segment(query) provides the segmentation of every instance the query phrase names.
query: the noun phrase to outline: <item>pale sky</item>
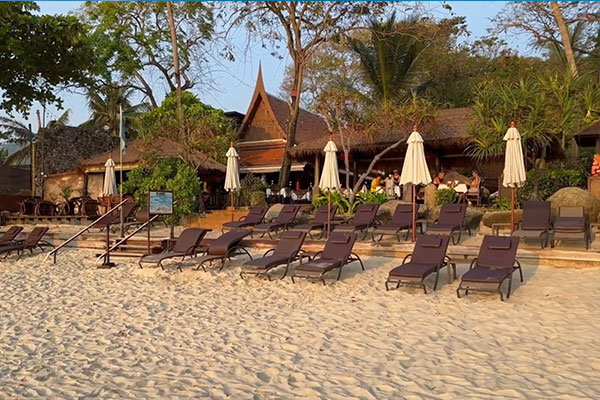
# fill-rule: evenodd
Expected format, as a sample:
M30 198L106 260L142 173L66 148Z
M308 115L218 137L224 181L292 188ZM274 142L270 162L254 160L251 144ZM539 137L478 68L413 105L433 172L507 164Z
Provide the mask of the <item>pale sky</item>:
M235 62L230 62L223 59L214 63L214 86L218 89L204 92L199 88L194 90L202 101L216 107L229 111L233 110L245 113L252 95L259 62L262 63L263 73L266 89L272 93L277 94L283 78L285 67L290 59L277 60L269 54L269 50L256 45L247 50L246 43L245 31L240 30L233 42L239 43ZM484 1L450 1L453 13L458 16L465 16L471 36L464 40L472 41L487 34L487 30L491 25L490 20L502 10L506 2ZM64 101L64 108L70 108L72 112L70 124L77 125L87 120L89 115L86 105L85 97L80 94L64 92L60 94ZM67 14L81 7L82 2L66 1L38 1L43 14ZM449 12L442 8L441 2L424 2L420 5L432 12L436 17L441 18L450 16ZM516 37L503 38L515 49L524 54L529 51L522 38ZM50 105L48 109L47 120L52 120L63 112ZM37 104L33 107L28 122L37 130L37 123L35 117L35 111L42 108Z

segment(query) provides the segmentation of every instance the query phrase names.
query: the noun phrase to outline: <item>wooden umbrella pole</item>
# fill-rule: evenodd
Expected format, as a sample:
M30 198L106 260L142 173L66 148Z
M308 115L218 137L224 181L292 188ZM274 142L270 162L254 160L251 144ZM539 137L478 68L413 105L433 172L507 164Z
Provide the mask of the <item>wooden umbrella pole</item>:
M331 217L331 190L328 190L328 215L327 230L327 234L326 238L328 238L330 233Z
M514 185L511 189L511 233L513 233L515 228L515 196L516 198L515 192L515 188Z
M232 190L230 192L231 213L231 220L233 223L234 219L234 194Z
M413 207L412 224L412 242L416 242L416 186L413 182L412 187L412 203Z

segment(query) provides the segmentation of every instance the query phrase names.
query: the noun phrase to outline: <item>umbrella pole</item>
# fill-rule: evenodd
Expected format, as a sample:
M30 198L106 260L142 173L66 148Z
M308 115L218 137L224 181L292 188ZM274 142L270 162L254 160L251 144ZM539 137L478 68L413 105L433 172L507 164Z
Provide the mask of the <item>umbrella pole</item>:
M412 187L412 204L413 208L412 219L412 242L416 242L416 186L413 182Z
M234 219L234 195L233 191L230 191L230 196L231 214L231 220L233 223Z
M327 229L327 233L326 238L328 238L329 237L331 221L331 190L328 190L328 214Z
M515 232L514 231L515 225L515 197L516 197L515 193L515 189L514 185L511 189L511 233Z

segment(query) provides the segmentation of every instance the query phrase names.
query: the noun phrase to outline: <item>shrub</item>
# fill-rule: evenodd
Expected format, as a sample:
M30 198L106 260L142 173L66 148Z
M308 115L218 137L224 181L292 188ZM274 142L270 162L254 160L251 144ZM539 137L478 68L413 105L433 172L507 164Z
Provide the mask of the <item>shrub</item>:
M369 192L365 193L359 192L356 196L353 204L351 209L353 213L357 206L361 204L383 204L389 200L389 198L386 193L382 192L378 192L374 193Z
M511 203L509 199L498 197L494 197L490 202L490 206L489 208L496 211L503 211L510 210L511 206Z
M437 191L437 205L441 205L450 204L454 203L457 199L458 196L456 192L452 189L442 189Z
M258 177L251 173L249 173L240 181L241 187L239 194L239 204L241 205L250 206L258 204L265 204L260 202L253 205L253 196L256 202L258 196L254 193L262 192L261 193L265 194L266 186L264 182Z
M532 169L527 174L527 180L523 187L520 188L517 193L518 201L522 203L527 200L545 200L561 188L566 187L578 187L585 188L586 182L586 176L581 170L567 169Z
M148 195L149 190L168 190L173 191L173 197L177 204L174 209L174 222L179 221L180 217L194 212L195 205L194 196L200 192L201 186L195 170L181 160L174 158L160 159L152 168L137 167L130 172L127 177L127 181L123 183L123 193L133 195L137 203L143 206L147 205Z
M331 199L332 205L338 206L338 214L348 214L352 208L350 203L348 199L342 193L335 191L331 191ZM315 197L313 203L316 208L328 204L328 196L327 192L323 192L316 196Z

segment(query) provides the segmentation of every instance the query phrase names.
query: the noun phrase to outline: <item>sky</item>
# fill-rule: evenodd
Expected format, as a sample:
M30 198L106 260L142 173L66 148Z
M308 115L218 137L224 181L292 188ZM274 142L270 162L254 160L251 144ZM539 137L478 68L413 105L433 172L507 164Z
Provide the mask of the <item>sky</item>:
M250 102L258 69L259 62L262 66L263 76L267 92L278 94L289 57L279 60L270 55L269 49L264 49L257 44L247 49L245 31L240 30L234 38L238 51L234 62L219 60L215 65L213 89L204 91L200 88L194 92L204 102L227 111L237 111L245 113ZM467 27L472 34L464 40L472 41L487 34L487 30L491 25L490 19L497 15L504 7L507 2L497 1L449 1L453 15L466 17ZM89 116L85 98L81 93L61 92L60 97L64 99L63 110L59 110L53 106L47 107L46 121L56 119L66 108L71 110L70 125L77 125L87 120ZM38 1L42 14L67 14L76 11L84 3L72 1ZM428 10L438 18L449 17L450 13L442 7L442 2L421 2L421 6ZM517 37L504 38L511 47L525 54L528 50L523 38ZM35 112L42 109L39 104L34 104L28 120L20 119L27 123L31 123L35 131L37 127Z

